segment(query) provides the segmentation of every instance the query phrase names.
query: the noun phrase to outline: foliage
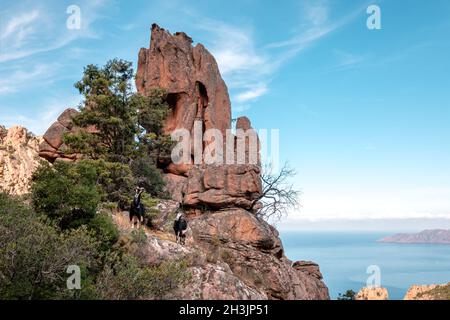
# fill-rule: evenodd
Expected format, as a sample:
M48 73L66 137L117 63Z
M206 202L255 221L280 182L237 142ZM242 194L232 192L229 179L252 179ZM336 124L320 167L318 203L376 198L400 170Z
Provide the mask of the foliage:
M339 294L337 300L355 300L356 292L355 292L352 290L347 290L344 294L340 293Z
M123 299L164 298L174 289L191 278L185 262L165 262L160 265L148 266L145 248L147 236L142 230L134 231L128 235L121 235L111 216L115 209L127 210L131 201L135 185L142 186L146 190L141 199L147 210L146 218L150 223L156 212L157 197L164 197L164 184L158 166L169 159L173 142L164 132L164 121L170 111L165 90L155 88L145 97L132 91L133 70L130 62L115 59L110 61L103 67L89 65L84 69L83 78L74 85L84 97L79 114L72 120L78 129L64 135L64 152L80 154L82 160L75 162L56 161L53 165L43 162L34 174L28 206L25 198L18 200L0 193L0 299ZM82 277L82 290L71 291L66 289L67 267L72 264L80 266Z
M159 171L152 161L147 157L140 157L132 162L131 167L132 172L135 179L135 185L142 187L149 193L154 196L162 196L165 184L163 179Z
M149 195L144 193L142 196L141 201L143 204L145 208L144 222L146 226L151 227L153 227L153 221L157 216L159 212L157 206L159 202L159 200L155 198L150 197Z
M161 299L167 297L174 289L190 280L191 276L187 269L187 262L165 262L159 265L147 266L144 245L147 240L146 234L141 230L134 231L127 236L123 236L113 245L118 235L117 230L107 214L101 211L90 221L89 225L70 230L62 231L51 224L49 219L37 214L29 207L17 200L0 193L0 243L5 244L0 247L0 299ZM81 290L67 290L66 283L68 276L66 272L69 265L80 265L82 278Z
M86 223L95 215L96 209L100 199L96 184L97 178L97 173L95 168L85 161L73 163L58 161L53 166L43 163L34 174L33 179L33 183L31 189L33 205L37 213L44 214L54 221L63 229L74 228Z
M166 100L167 98L167 93L164 89L158 88L152 88L149 92L147 96L135 96L137 106L139 111L138 114L138 120L140 125L149 133L153 133L157 135L163 135L164 122L170 112L170 108Z
M73 120L74 124L83 129L65 134L64 141L66 152L80 154L84 158L94 161L100 176L99 183L102 187L102 201L108 201L117 202L120 208L124 209L128 206L134 186L138 185L144 187L147 192L154 196L162 196L164 184L160 171L157 167L160 162L169 160L173 141L163 131L165 120L170 111L169 105L166 101L167 95L163 89L155 88L151 90L147 96L132 92L131 80L133 79L133 70L130 62L115 59L110 61L103 67L89 65L85 68L83 78L74 85L84 97L84 101L80 107L80 112Z
M163 299L175 289L181 285L186 284L190 280L192 276L187 270L188 264L184 261L177 262L173 261L168 261L156 266L149 268L149 275L150 273L149 281L151 292L152 297L156 299Z
M109 213L104 211L99 211L90 221L88 226L95 234L96 238L100 240L102 244L101 247L102 251L106 251L111 248L112 245L118 241L119 235L119 231L117 227L114 223Z
M161 299L167 296L170 292L190 279L190 274L186 271L187 265L183 262L165 262L157 266L151 267L142 267L138 259L130 254L124 254L120 260L112 262L106 266L99 276L96 284L95 291L96 297L100 299L117 300L146 299Z
M67 134L64 141L72 152L87 154L94 159L102 158L110 161L126 163L134 148L134 139L139 130L137 124L136 103L135 95L131 90L131 82L133 78L133 70L130 62L116 59L109 61L103 68L93 65L88 65L84 70L83 78L74 85L85 98L84 102L80 109L80 113L73 119L74 125L89 129L78 133Z
M63 299L72 297L72 292L66 289L67 265L76 265L88 268L95 266L96 260L98 243L90 232L84 227L63 232L59 232L29 208L18 201L3 194L0 194L0 247L0 299Z
M140 136L140 152L149 157L154 164L162 163L170 161L171 151L174 145L174 143L169 136L164 133L164 122L170 112L170 107L167 102L167 93L164 89L158 88L152 88L146 96L139 95L135 97L136 103L138 106L138 118L139 126L143 128L144 132Z
M87 160L85 161L94 167L97 173L97 183L101 197L102 202L112 202L117 203L120 209L127 209L132 199L133 189L135 185L135 181L131 170L128 165L117 162L111 162L101 159L97 160Z

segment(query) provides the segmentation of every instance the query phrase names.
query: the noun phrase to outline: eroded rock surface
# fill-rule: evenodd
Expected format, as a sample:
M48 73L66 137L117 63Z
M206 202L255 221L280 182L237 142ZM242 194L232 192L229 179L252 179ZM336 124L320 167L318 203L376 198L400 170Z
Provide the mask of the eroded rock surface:
M53 163L56 159L69 160L77 160L77 154L68 154L66 150L63 142L64 134L70 132L75 129L72 123L72 119L78 112L76 109L69 108L64 111L52 125L47 130L39 147L39 156Z
M172 112L167 121L165 130L169 133L178 128L182 128L192 131L196 119L204 122L205 130L212 128L220 129L225 134L226 129L230 129L231 119L231 106L227 87L220 74L218 66L214 58L204 46L200 44L192 47L192 39L183 32L172 34L153 23L152 29L150 49L142 48L139 53L136 86L138 91L144 94L154 87L160 87L166 89L169 95L169 102L172 108Z
M368 288L370 287L363 287L357 294L355 298L355 300L388 300L389 298L388 291L386 288L380 287L374 287Z
M23 195L29 191L30 183L33 174L39 164L39 155L38 157L39 148L42 138L34 136L24 128L20 126L14 126L7 130L6 128L0 126L0 190L13 195Z
M450 282L446 284L420 285L422 286L415 285L410 287L403 300L450 300Z

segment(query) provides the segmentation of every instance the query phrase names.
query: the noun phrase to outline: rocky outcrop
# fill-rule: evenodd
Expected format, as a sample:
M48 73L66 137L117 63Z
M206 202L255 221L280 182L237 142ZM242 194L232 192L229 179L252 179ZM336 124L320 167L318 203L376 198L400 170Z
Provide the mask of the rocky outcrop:
M154 87L160 87L166 89L169 95L169 103L173 111L167 120L165 130L169 133L178 128L184 128L192 132L195 120L201 120L204 124L204 129L215 128L221 130L223 134L230 128L231 120L231 106L227 88L220 74L218 66L214 58L203 45L199 44L192 46L192 39L183 32L178 32L173 35L153 23L152 28L150 49L142 48L139 53L136 81L137 90L144 94Z
M359 291L355 297L355 300L389 300L388 291L386 288L378 287L364 287Z
M39 147L39 156L53 163L56 159L69 160L77 160L77 154L69 154L65 149L63 138L65 133L72 132L70 131L75 130L72 123L72 118L79 112L76 110L71 108L67 108L49 128L43 136L43 140Z
M245 144L244 162L207 164L203 160L195 165L193 160L180 164L169 163L162 167L165 173L166 187L174 200L180 203L189 220L187 245L204 253L207 260L196 267L194 274L200 286L185 296L190 298L205 297L211 299L220 297L228 299L253 298L286 299L329 299L328 289L323 282L318 265L311 262L293 262L286 258L278 232L271 226L255 216L253 209L262 191L259 160L259 142L248 117L237 118L236 131L253 134L236 137L231 135L233 158L237 160L237 150ZM225 137L231 127L231 105L227 88L221 76L215 58L200 44L192 47L192 39L182 32L172 34L156 25L152 25L150 49L141 49L139 53L136 87L140 93L146 94L154 87L164 88L167 92L171 112L165 124L165 132L169 134L178 129L185 129L193 135L199 120L203 131L217 128ZM256 139L257 147L252 150L248 147L251 139ZM201 143L203 153L208 143Z
M168 93L168 101L171 108L171 112L166 121L165 132L169 134L178 129L185 129L194 136L195 123L201 122L201 128L203 132L209 129L219 129L225 139L227 134L231 136L233 153L238 144L237 138L233 136L228 132L231 128L231 105L226 85L221 76L216 62L214 58L203 45L199 44L192 46L192 39L182 32L172 34L156 25L152 26L150 49L142 48L139 53L136 86L139 92L145 95L153 88L157 87L164 88ZM183 201L186 206L199 208L210 207L214 208L239 207L250 209L261 191L258 162L251 163L249 153L249 137L244 137L245 151L245 160L234 165L204 165L203 160L194 164L194 159L180 164L170 163L162 167L167 174L165 178L169 192L175 200ZM245 117L237 119L236 129L247 130L252 130L250 120ZM200 143L203 153L207 145ZM254 156L259 160L259 154ZM226 152L223 161L230 160L225 158ZM233 156L237 163L238 158ZM258 153L257 149L253 152Z
M433 297L427 293L429 292L437 287L437 285L414 285L410 287L405 295L404 300L433 300Z
M320 273L319 265L314 262L310 261L298 261L293 264L293 268L310 276L317 278L318 280L322 280L323 276L321 272Z
M192 238L187 242L201 248L204 252L208 252L212 260L222 261L228 265L234 274L247 285L257 289L271 299L329 299L328 290L322 281L315 276L311 276L295 267L285 256L282 244L275 229L264 221L256 218L254 214L239 208L213 212L191 218L190 223Z
M239 208L214 212L213 214L204 214L190 218L186 247L175 243L171 225L176 207L173 201L162 201L158 206L162 209L155 219L163 220L162 226L158 231L146 229L147 241L143 248L145 259L149 265L156 265L164 261L184 261L188 263L188 271L192 277L188 284L172 293L171 298L180 299L329 299L328 289L322 281L318 266L311 262L299 262L293 263L285 257L282 245L277 232L274 228L247 211ZM113 218L125 234L130 232L127 213L115 213Z
M203 165L199 166L192 166L187 173L187 177L170 174L165 175L167 189L174 199L183 203L186 208L192 208L194 212L196 208L205 208L218 209L232 207L239 207L250 210L255 200L257 200L261 193L260 167L255 165Z
M168 135L178 129L186 129L193 138L196 124L200 123L200 129L203 134L210 129L219 129L225 141L227 133L232 141L237 139L229 131L231 127L231 104L227 87L220 74L216 60L203 45L199 44L193 47L191 38L181 31L172 35L167 31L154 24L152 27L150 49L142 48L139 53L136 80L137 90L142 94L148 94L151 89L157 87L166 89L168 96L168 100L171 110L165 124L165 131ZM187 176L190 169L194 162L194 158L190 161L180 164L171 163L163 167L167 173ZM241 128L245 130L251 129L251 124L248 118L242 117L237 120L237 129ZM202 154L208 144L200 142ZM197 160L196 164L201 164Z
M22 195L28 192L31 179L34 172L39 164L39 156L38 158L39 145L42 140L42 137L35 137L24 128L19 126L13 126L8 130L0 125L0 191L15 195Z
M450 300L450 283L447 284L437 285L436 284L432 285L414 285L410 287L405 296L404 300Z

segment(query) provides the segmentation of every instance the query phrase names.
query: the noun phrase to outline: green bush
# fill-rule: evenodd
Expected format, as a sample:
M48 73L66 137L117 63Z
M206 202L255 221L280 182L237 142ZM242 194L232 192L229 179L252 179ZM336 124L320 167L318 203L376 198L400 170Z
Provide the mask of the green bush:
M90 232L84 227L63 232L59 232L40 216L36 215L31 209L18 201L0 193L0 254L0 299L60 299L73 298L73 291L67 289L66 282L68 276L66 272L68 265L77 265L85 269L95 267L97 254L98 243ZM82 289L84 286L85 278L82 278Z
M149 282L151 295L153 299L164 299L178 287L185 284L191 280L192 276L187 269L188 265L185 261L177 262L172 261L168 261L161 264L157 266L149 268Z
M138 158L132 162L131 167L132 172L135 179L135 184L140 186L144 188L147 192L154 196L161 196L163 192L165 184L160 172L151 160L147 157L143 156L143 157Z
M183 262L166 262L154 267L143 267L137 258L132 255L124 254L119 261L116 261L107 265L100 274L94 289L97 299L118 300L153 299L160 299L164 298L179 286L184 284L191 278L191 274L187 270L187 265Z
M132 199L134 192L135 183L133 175L129 165L116 162L111 162L103 160L86 160L86 162L96 169L97 174L96 181L101 197L101 202L112 202L117 203L117 205L120 209L127 210Z
M105 251L109 250L112 246L118 240L119 236L119 231L116 225L113 221L109 213L102 211L100 211L91 219L88 226L91 230L95 232L96 238L100 240L102 244L101 249Z
M352 290L347 290L344 294L340 293L339 294L337 298L337 300L355 300L356 292Z
M45 215L55 222L63 229L74 228L87 223L94 216L100 200L100 196L97 189L97 173L96 168L86 161L81 161L77 163L73 163L58 161L52 167L46 163L42 163L33 176L33 183L31 189L33 205L37 213Z

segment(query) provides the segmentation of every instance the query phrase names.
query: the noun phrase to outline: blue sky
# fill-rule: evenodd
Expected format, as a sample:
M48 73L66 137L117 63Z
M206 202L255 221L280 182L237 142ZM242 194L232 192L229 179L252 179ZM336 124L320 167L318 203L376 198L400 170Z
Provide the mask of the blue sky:
M206 46L216 57L231 94L234 116L245 115L250 117L255 128L280 129L280 156L298 170L296 185L303 191L301 211L290 214L287 224L294 225L306 219L429 218L450 218L450 44L450 2L446 0L395 0L373 1L303 0L278 2L254 0L227 1L128 1L3 1L0 10L0 123L9 126L20 123L40 135L63 109L77 105L80 99L73 85L81 76L83 67L89 63L102 64L114 56L136 62L139 48L149 46L150 26L154 21L172 32L183 31ZM382 30L369 30L366 26L366 9L372 3L381 8ZM66 29L67 6L77 4L81 10L81 30Z

